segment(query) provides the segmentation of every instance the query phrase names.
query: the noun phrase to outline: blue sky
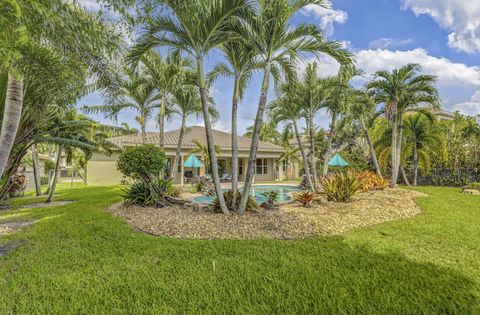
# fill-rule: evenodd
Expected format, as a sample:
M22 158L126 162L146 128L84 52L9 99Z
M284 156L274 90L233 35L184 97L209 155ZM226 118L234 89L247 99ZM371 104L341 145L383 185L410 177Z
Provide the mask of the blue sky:
M309 7L296 15L292 21L293 24L304 22L320 25L328 39L340 41L355 54L358 66L369 75L380 69L392 69L413 61L422 64L425 72L438 76L438 85L444 108L451 111L458 110L467 115L480 115L480 1L474 0L333 0L331 9L327 10L316 6ZM231 80L221 80L213 86L212 93L222 117L214 127L227 132L230 127L230 109L232 86ZM242 133L247 126L253 125L260 89L260 79L258 75L253 78L239 110L239 128ZM330 58L326 57L316 61L320 63L319 76L334 75L339 66ZM92 105L101 104L102 100L97 93L80 100L79 105L87 104ZM138 127L134 119L135 113L125 112L119 115L119 123L126 121L132 126ZM328 126L328 118L325 112L321 112L316 119L316 124L322 127ZM210 55L205 67L210 67L222 57L218 51ZM98 8L94 0L80 0L81 5L93 10ZM167 129L178 128L178 119L167 122ZM148 130L157 130L156 122L151 120L148 124ZM188 124L201 124L203 120L192 117ZM95 119L111 124L100 115L94 115ZM272 99L276 96L271 92L268 98ZM307 62L315 60L309 58Z

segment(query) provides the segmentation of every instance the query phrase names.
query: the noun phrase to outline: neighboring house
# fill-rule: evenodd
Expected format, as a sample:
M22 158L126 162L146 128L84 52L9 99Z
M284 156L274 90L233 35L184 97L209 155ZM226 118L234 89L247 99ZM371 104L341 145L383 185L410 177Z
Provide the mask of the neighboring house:
M26 191L35 189L35 183L33 167L30 163L30 165L26 165L24 166L25 168L24 173L27 178L27 186ZM51 157L47 154L45 154L39 153L39 158L40 174L41 178L49 175L45 172L45 164L47 160L51 160ZM31 152L29 150L29 156L31 156Z
M455 116L455 113L444 110L433 110L432 112L440 121L453 120Z
M140 134L132 134L108 139L119 148L112 155L108 156L101 153L94 153L87 166L87 184L92 185L102 185L117 184L121 183L124 179L122 175L116 168L116 162L122 149L129 147L138 145L142 143ZM277 160L280 156L283 148L274 144L260 141L258 146L255 181L277 181L286 179L285 167L277 167ZM205 127L197 126L187 128L184 138L177 177L174 179L174 183L183 183L184 177L190 175L194 172L200 175L204 175L206 171L204 167L197 170L184 167L183 163L197 146L194 142L194 139L206 145ZM220 174L226 177L231 173L231 133L213 130L214 143L221 148L221 153L217 155ZM239 181L244 181L246 173L246 169L250 150L251 138L238 136L239 162ZM165 132L164 143L167 159L167 173L173 164L179 136L179 129ZM146 143L159 145L159 132L148 132ZM298 177L298 165L292 165L287 167L289 175L294 174ZM198 158L202 157L198 154L196 154Z

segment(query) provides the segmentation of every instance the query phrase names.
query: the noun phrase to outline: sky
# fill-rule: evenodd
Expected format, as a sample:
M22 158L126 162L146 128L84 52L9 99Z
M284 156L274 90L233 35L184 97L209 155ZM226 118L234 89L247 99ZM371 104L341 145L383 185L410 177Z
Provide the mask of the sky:
M444 109L474 116L480 114L480 0L331 0L331 9L326 9L316 6L308 6L293 17L292 24L311 23L321 27L327 39L338 41L354 54L358 67L366 73L366 79L356 80L355 84L359 86L374 73L379 70L397 68L411 62L422 64L424 72L438 76L438 88ZM232 87L233 83L229 78L214 83L211 92L221 116L213 128L227 132L230 128ZM261 79L260 75L256 75L252 80L239 107L238 120L240 134L253 123L260 93ZM338 64L326 55L318 58L309 57L299 68L300 72L307 62L317 61L319 65L319 76L335 75L338 70ZM119 115L117 123L107 120L101 115L92 115L96 120L109 124L119 124L126 121L130 126L138 127L134 112L125 111ZM78 105L101 105L103 101L99 94L95 93L85 97L79 101ZM222 58L220 51L214 51L207 57L206 71ZM330 121L325 111L321 111L316 118L316 126L327 127ZM98 6L95 0L79 0L80 4L91 10L97 10ZM179 127L179 119L175 117L166 123L167 130ZM159 130L156 122L152 120L147 123L147 129L152 131ZM192 116L188 121L188 125L201 125L203 121ZM274 91L269 91L269 100L275 98Z

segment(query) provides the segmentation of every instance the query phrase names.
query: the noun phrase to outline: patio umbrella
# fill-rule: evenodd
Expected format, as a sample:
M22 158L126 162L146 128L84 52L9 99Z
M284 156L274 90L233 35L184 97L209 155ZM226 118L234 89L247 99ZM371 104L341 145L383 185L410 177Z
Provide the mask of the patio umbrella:
M329 166L338 166L342 167L349 166L349 163L344 160L341 155L337 153L332 157L328 163Z
M198 168L203 167L203 163L193 154L191 154L184 163L183 165L186 167Z

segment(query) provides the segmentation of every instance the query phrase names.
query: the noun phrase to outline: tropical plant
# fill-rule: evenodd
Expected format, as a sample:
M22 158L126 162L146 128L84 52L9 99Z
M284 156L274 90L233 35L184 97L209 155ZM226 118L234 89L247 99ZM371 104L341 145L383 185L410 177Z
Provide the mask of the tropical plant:
M352 105L348 114L347 117L354 125L357 125L358 129L362 132L367 143L372 161L376 172L378 176L382 177L382 173L375 150L374 143L370 131L379 115L377 109L377 105L374 98L365 91L358 90L354 91Z
M391 141L391 163L392 173L391 178L393 187L397 185L398 175L401 163L401 153L403 129L403 115L407 112L417 111L421 113L429 113L425 106L434 108L438 108L438 92L434 85L437 79L433 76L420 73L422 69L420 65L416 64L409 64L399 69L395 69L391 71L378 71L375 75L375 79L367 84L369 91L374 94L378 103L384 103L385 105L382 111L387 119L391 122L392 126Z
M157 205L157 199L148 185L147 185L142 181L136 181L122 189L122 196L124 200L124 205L128 206L132 205L149 206L153 206ZM156 188L155 189L162 192L166 196L177 196L178 193L173 185L171 180L162 179L158 178L153 184Z
M193 81L189 84L195 83L193 78L196 74L191 71L191 61L181 56L180 51L169 52L165 58L164 58L154 50L150 50L143 55L139 64L140 67L144 67L144 71L147 76L147 80L152 83L158 93L158 102L156 106L160 110L158 111L159 141L160 148L164 149L164 141L165 119L170 117L173 112L170 107L174 102L174 91L178 90L188 80Z
M361 186L360 190L362 191L375 190L383 190L389 186L390 185L390 181L389 180L384 178L376 173L369 171L361 171L363 172L358 172L356 175L357 179L361 182Z
M289 169L293 170L293 168L291 168L292 163L299 163L301 160L298 155L299 150L301 149L298 147L294 147L287 143L286 144L281 147L283 147L283 151L281 152L280 156L277 160L277 164L279 167L283 167L284 163L287 164ZM291 178L291 174L285 174L287 175L287 179L293 179Z
M216 64L208 75L209 81L214 81L220 77L229 77L233 78L232 110L231 119L232 163L232 176L233 204L236 205L236 193L238 190L238 135L237 120L238 104L243 98L244 92L251 78L253 73L258 66L255 62L253 50L247 45L240 41L230 41L222 44L222 50L228 63L222 62Z
M178 171L178 166L180 159L181 150L183 145L183 140L186 129L186 122L189 115L196 114L197 118L202 112L202 108L197 87L192 85L184 85L177 88L173 93L173 101L175 105L171 111L175 113L181 117L181 122L179 135L174 162L171 171L170 177L174 179ZM210 103L209 112L210 116L215 120L219 118L219 114L214 106L214 102L212 98L208 98Z
M119 113L127 109L135 111L138 115L134 118L140 124L142 142L146 144L146 125L148 120L152 117L154 108L158 107L159 99L158 93L154 84L146 78L146 73L137 69L132 70L124 68L124 77L120 78L117 84L119 91L115 91L115 95L111 95L106 105L85 106L81 109L86 113L104 113L106 118L117 120Z
M309 190L315 191L310 173L310 171L307 156L299 133L298 122L302 116L302 107L299 101L298 90L298 84L295 82L291 82L280 85L279 89L282 94L275 100L271 102L268 107L269 116L275 123L286 122L293 126L294 131L302 158L303 162L304 170L307 179Z
M227 205L227 208L235 212L237 211L239 205L241 194L238 190L237 195L235 199L232 190L228 190L223 193L223 195ZM254 211L257 209L257 205L255 200L251 195L248 199L246 210L247 211ZM218 197L217 196L214 200L213 204L214 210L218 212L222 212ZM233 204L234 200L235 200L236 204Z
M211 162L212 173L215 189L223 213L229 212L224 199L221 187L213 139L213 134L211 121L208 111L209 111L207 83L205 77L204 60L207 54L214 48L226 42L231 36L230 32L235 18L249 9L250 2L246 0L233 0L229 1L217 0L203 1L189 0L187 1L168 1L168 14L158 16L147 26L147 30L134 47L130 55L132 59L138 59L147 51L154 47L161 46L168 46L182 51L190 55L196 61L197 71L197 82L201 101L205 127L209 158Z
M333 140L338 128L337 124L340 116L348 112L352 104L354 93L354 91L349 84L350 80L361 73L353 65L341 66L338 76L334 78L326 79L323 81L324 89L327 89L328 96L324 101L323 106L327 111L331 119L327 140L326 150L324 155L323 172L324 177L328 172L328 163L330 160L333 150Z
M109 80L107 73L111 67L106 67L106 61L118 47L118 32L106 24L96 15L86 12L73 3L60 0L49 0L40 2L22 1L9 1L2 3L2 14L0 18L0 27L2 31L0 35L0 91L5 91L5 95L0 98L0 112L4 112L0 135L0 177L9 168L2 180L2 189L12 175L12 168L26 154L26 150L17 139L24 137L44 120L37 116L35 122L27 129L22 123L28 110L23 107L33 100L37 114L52 106L63 106L72 105L67 101L73 93L78 93L78 86L86 86L86 78L89 76L97 78L97 83L106 84ZM59 86L71 85L69 90ZM77 81L72 85L74 76Z
M445 145L444 138L442 134L438 132L437 124L433 117L429 117L430 119L418 113L416 114L405 115L404 121L405 135L404 152L405 160L412 156L413 160L413 185L417 187L419 165L423 166L424 174L428 174L430 169L432 152L435 150L444 151Z
M349 170L340 172L325 176L321 177L320 182L323 189L323 192L326 196L328 201L342 202L346 202L350 201L353 196L361 189L362 185L362 181L356 175L354 171Z
M289 22L293 16L308 5L328 6L328 2L321 0L279 0L277 1L259 1L255 14L251 14L245 26L234 29L239 36L251 45L262 66L263 76L260 94L253 132L248 164L239 212L243 212L249 195L255 170L255 164L260 133L267 102L270 78L272 75L277 82L283 72L291 81L295 78L295 63L302 59L304 53L311 53L315 54L324 53L334 58L341 63L349 63L351 55L340 47L339 43L324 40L321 31L317 26L310 24L301 24L293 25Z
M295 193L293 196L295 201L296 201L302 204L303 207L310 207L311 203L315 200L317 196L316 193L309 191L301 191L303 192Z
M271 192L265 192L261 194L263 196L267 198L267 201L261 204L263 205L261 205L264 209L269 210L274 210L275 208L275 202L277 199L278 193L274 191L269 191Z
M192 142L197 146L191 152L192 154L196 154L200 155L201 159L202 160L204 165L207 172L211 171L211 164L208 152L208 146L196 139L192 140ZM222 153L220 146L216 145L214 145L214 149L216 154L218 155Z
M140 146L132 147L128 148L121 153L116 163L117 169L126 176L141 182L148 187L155 200L155 205L158 207L162 207L168 205L164 190L154 183L157 183L159 173L165 169L166 159L164 151L157 146L153 145L142 145Z
M276 144L280 142L281 138L281 134L280 133L277 129L277 125L274 120L269 119L269 120L263 123L260 129L259 141L262 141ZM245 132L243 136L246 137L251 138L253 137L253 133L254 125L247 127Z

